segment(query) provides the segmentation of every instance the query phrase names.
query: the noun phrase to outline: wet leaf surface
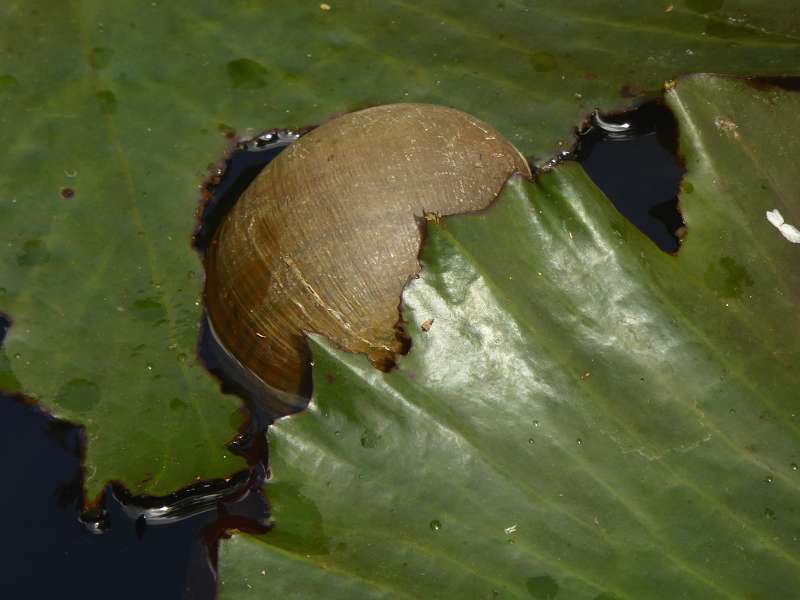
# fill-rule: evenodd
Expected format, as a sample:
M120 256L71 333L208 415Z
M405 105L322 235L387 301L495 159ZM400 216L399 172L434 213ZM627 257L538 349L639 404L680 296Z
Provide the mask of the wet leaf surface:
M581 116L596 106L610 108L628 104L639 92L658 89L664 79L689 71L729 71L778 75L797 68L798 26L793 0L774 2L766 12L753 0L678 3L670 13L659 3L592 1L534 6L519 2L332 2L326 11L317 3L296 1L215 3L66 2L44 0L35 4L10 3L0 19L0 120L5 158L0 180L0 310L14 320L0 354L0 385L33 397L56 415L87 426L87 490L92 498L109 478L123 481L134 493L165 494L196 479L222 477L244 466L223 447L235 432L230 422L238 401L224 396L195 359L202 269L189 244L200 182L226 146L225 132L314 124L335 113L371 104L406 100L449 104L493 123L526 154L548 159ZM748 288L720 263L717 280L737 279L731 290Z
M613 208L576 163L565 163L533 184L513 179L494 208L482 215L446 218L440 226L429 222L422 274L403 296L414 346L397 371L382 375L362 358L334 351L321 340L314 341L317 394L309 412L279 421L271 430L272 481L265 488L273 506L275 528L263 537L237 535L222 544L220 564L221 597L340 598L754 598L790 598L800 583L800 425L798 399L800 248L786 240L766 218L766 211L778 208L788 223L800 223L800 201L796 187L800 95L710 75L684 79L666 98L677 115L688 173L681 202L689 232L677 257L661 251Z

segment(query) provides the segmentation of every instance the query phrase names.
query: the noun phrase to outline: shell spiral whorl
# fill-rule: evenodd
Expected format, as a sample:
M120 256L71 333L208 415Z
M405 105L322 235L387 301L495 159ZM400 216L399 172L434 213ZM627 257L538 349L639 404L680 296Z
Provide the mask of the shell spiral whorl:
M338 117L311 131L285 150L261 172L225 218L212 240L207 256L206 307L217 338L236 359L272 387L295 394L300 391L310 354L303 332L321 333L342 349L367 354L374 365L386 368L404 345L398 330L400 295L405 284L418 270L417 257L421 240L420 220L426 212L448 215L487 208L514 171L531 177L528 163L516 148L492 127L467 114L448 107L421 104L396 104L374 107Z

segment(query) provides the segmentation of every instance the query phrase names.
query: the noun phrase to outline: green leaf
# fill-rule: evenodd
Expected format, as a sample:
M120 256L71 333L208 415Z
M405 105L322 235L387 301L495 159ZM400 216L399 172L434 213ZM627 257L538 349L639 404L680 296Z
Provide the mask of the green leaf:
M728 598L789 598L800 584L800 423L798 402L800 347L800 245L790 243L766 218L765 211L778 209L789 223L800 224L800 200L796 188L800 94L719 77L698 75L684 80L666 95L679 120L692 191L682 197L689 234L677 256L664 253L620 215L576 163L564 163L534 183L513 179L496 205L482 214L447 218L441 226L430 225L421 275L404 294L405 314L414 337L411 352L391 374L378 373L364 360L315 341L316 398L306 413L277 422L270 437L272 480L265 488L274 510L274 530L262 536L238 535L222 544L220 564L222 599L236 600L260 591L279 598ZM433 318L427 334L420 326Z
M773 1L766 11L755 0L677 3L672 13L661 3L610 0L544 4L513 1L332 1L330 10L297 0L174 3L41 0L10 5L0 20L0 117L4 154L0 185L0 310L14 319L0 359L0 385L32 396L58 416L83 424L87 428L87 486L93 497L110 478L124 481L133 493L164 494L195 479L224 476L243 466L222 445L235 434L228 417L238 409L235 399L224 397L195 358L203 271L189 244L199 197L197 187L229 143L221 132L253 133L266 128L311 125L339 112L375 103L414 101L442 103L469 111L498 127L525 152L547 160L588 111L625 105L639 92L658 90L664 79L699 70L770 74L797 72L798 24L794 0Z

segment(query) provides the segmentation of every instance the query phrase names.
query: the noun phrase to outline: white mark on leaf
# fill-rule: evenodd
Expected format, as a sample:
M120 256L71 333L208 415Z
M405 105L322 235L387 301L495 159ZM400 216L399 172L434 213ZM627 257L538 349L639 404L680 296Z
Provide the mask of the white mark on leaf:
M766 212L766 217L769 222L778 229L783 236L792 243L800 244L800 230L796 227L785 222L783 217L777 209Z

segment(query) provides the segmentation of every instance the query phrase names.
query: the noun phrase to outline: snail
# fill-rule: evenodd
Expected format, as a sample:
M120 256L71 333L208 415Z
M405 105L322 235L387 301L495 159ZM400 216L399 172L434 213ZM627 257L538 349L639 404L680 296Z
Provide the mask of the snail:
M217 229L207 253L205 300L212 331L222 346L242 365L275 390L298 395L308 383L304 379L311 356L304 332L320 333L341 350L366 354L373 365L386 371L407 344L400 323L400 296L407 281L417 273L422 219L427 214L445 215L487 208L514 172L531 177L530 166L518 150L495 129L465 112L442 106L409 103L378 106L339 116L299 138L270 163L248 187Z

